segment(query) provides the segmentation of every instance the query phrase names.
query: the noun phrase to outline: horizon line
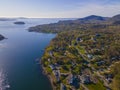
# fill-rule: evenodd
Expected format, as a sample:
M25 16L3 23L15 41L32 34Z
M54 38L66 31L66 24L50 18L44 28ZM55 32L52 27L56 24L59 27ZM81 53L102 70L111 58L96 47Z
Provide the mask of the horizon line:
M29 17L25 16L0 16L0 18L12 18L10 19L15 18L27 19L31 18L35 19L40 18L47 18L45 19L50 18L82 18L87 17L92 15L105 17L112 17L116 15L120 15L118 14L117 14L110 16L106 16L94 14L89 14L91 15L86 15L82 17L31 17L27 16Z

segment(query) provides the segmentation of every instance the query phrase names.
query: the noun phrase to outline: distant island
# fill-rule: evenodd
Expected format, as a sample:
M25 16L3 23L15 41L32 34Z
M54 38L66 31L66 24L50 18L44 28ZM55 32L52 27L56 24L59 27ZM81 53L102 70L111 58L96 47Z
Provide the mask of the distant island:
M13 21L17 19L14 18L0 18L0 21Z
M118 15L111 17L104 17L92 15L87 17L74 20L60 21L57 23L47 24L35 26L29 28L29 31L36 32L53 33L57 33L56 37L51 41L49 46L47 47L43 56L40 61L44 72L48 77L50 80L53 87L53 90L120 90L119 84L120 82L120 15Z
M0 34L0 41L6 38Z
M19 21L15 22L14 23L14 24L23 25L25 24L25 22Z

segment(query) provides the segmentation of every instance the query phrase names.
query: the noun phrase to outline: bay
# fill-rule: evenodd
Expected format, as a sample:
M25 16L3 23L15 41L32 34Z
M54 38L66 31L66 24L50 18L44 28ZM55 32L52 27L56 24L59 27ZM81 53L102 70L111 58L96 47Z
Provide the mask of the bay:
M43 75L42 70L40 66L39 61L44 52L43 51L48 44L49 46L50 41L57 35L53 34L49 34L41 33L28 32L27 29L28 27L41 24L53 23L58 21L62 19L17 19L16 21L23 21L27 24L23 25L17 25L13 24L14 21L0 21L0 34L4 35L7 39L0 41L0 74L1 72L0 80L2 80L2 82L0 82L0 90L52 90L51 84L45 75Z

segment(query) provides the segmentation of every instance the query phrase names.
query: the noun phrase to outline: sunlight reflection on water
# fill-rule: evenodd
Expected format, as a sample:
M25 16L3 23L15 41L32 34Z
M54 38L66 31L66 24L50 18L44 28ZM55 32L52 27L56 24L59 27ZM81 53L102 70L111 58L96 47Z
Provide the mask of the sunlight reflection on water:
M10 86L7 81L6 75L4 74L3 70L0 70L0 90L5 90L9 88L10 88Z

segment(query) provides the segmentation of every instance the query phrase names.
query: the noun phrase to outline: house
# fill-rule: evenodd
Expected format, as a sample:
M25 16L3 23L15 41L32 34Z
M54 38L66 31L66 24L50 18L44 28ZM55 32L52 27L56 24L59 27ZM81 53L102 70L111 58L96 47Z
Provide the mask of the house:
M49 63L51 61L49 57L48 60Z
M113 61L114 61L118 58L115 56L110 59Z
M81 62L85 65L88 65L90 63L86 60L84 60Z
M94 36L98 37L102 36L98 33Z
M55 69L55 66L56 65L52 64L48 66L53 70Z
M68 81L71 86L73 83L74 78L73 75L70 75L69 81Z
M80 84L79 85L80 81L80 80L77 75L73 75L71 74L68 79L68 83L72 86L75 86L73 87L78 88Z
M113 75L111 74L105 74L105 77L108 83L111 83L113 78Z
M61 90L67 90L66 87L62 82L61 85Z
M60 80L60 75L61 77L60 72L59 70L53 70L53 74L54 74L57 82L61 81Z
M78 42L83 42L82 38L79 37L75 40Z
M76 65L76 63L72 62L71 63L74 68Z
M54 65L57 70L60 69L60 65L57 63L54 64Z
M100 66L106 63L104 62L106 61L99 61L95 63L99 66Z
M49 51L49 55L52 56L53 56L53 51Z
M94 42L96 42L96 38L95 37L91 37L91 40Z
M85 75L81 76L81 82L85 84L90 84L91 82L91 80L90 75Z
M86 56L90 59L94 58L93 57L93 55L89 54Z
M53 64L50 64L49 66L52 70L56 70L60 69L60 65L57 63Z

